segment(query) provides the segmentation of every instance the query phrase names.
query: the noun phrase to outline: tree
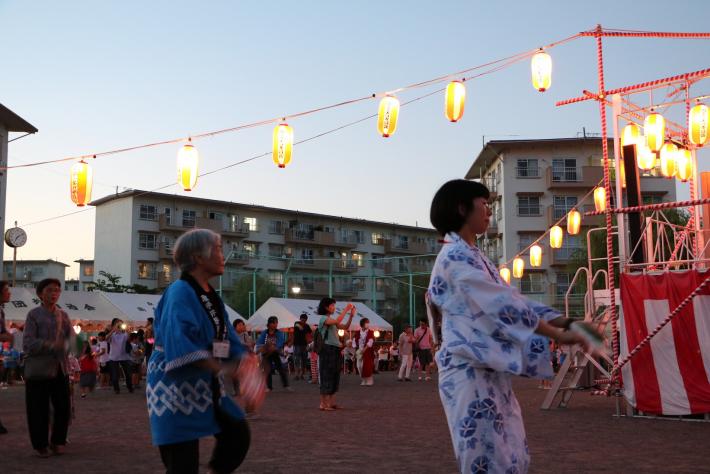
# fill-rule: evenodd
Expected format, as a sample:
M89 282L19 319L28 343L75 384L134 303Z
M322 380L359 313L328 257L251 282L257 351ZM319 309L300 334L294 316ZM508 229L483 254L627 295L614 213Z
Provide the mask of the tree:
M226 296L225 301L240 314L245 316L251 314L249 306L250 298L250 294L253 290L253 275L246 275L238 280L232 287L227 290L229 292ZM279 296L279 292L276 286L269 280L257 274L256 277L256 303L255 308L259 308L262 305L271 297Z
M102 270L98 273L105 279L98 279L95 283L94 290L106 292L119 293L153 294L157 293L158 289L151 289L144 285L137 284L129 285L123 285L120 283L121 277L106 271Z

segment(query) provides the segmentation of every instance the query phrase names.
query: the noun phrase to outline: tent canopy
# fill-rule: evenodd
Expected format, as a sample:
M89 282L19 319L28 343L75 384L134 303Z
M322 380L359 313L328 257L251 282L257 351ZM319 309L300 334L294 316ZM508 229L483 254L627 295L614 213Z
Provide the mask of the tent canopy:
M71 320L100 321L110 321L114 318L118 318L135 323L145 323L149 317L153 317L153 312L162 295L158 295L127 293L108 293L97 291L62 291L58 304L61 309L65 310ZM11 321L24 322L29 311L41 303L34 289L22 288L11 288L11 297L9 302L5 304L4 309L7 320ZM227 305L228 320L232 322L236 319L245 319Z
M292 328L302 313L306 313L308 317L308 325L315 326L321 321L317 311L319 300L293 299L276 298L272 297L263 304L247 321L247 329L251 331L262 331L266 329L267 321L270 316L275 316L279 319L278 329ZM350 330L358 329L361 318L369 318L370 328L385 331L392 331L393 326L363 303L355 302L356 314L351 323ZM339 301L336 305L336 315L340 314L348 303Z

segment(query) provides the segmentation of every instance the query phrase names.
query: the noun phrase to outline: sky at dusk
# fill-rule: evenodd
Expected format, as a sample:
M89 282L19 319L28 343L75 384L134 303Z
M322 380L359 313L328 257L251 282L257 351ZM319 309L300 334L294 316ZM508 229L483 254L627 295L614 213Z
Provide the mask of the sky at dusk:
M37 127L40 132L9 144L9 165L93 153L236 126L381 92L464 69L560 40L599 23L608 28L666 31L709 31L710 3L702 1L593 2L547 1L374 2L92 1L0 1L0 39L4 45L0 77L0 102ZM193 196L429 227L428 213L431 196L445 180L463 177L486 139L575 137L583 128L592 133L600 132L598 106L591 102L555 108L555 102L596 88L596 61L594 39L581 38L552 49L553 79L551 90L541 95L531 87L528 60L467 83L466 113L460 123L448 123L443 116L443 92L402 107L397 132L387 140L379 137L375 118L294 148L292 164L278 170L269 156L199 179ZM55 259L72 264L66 277L79 274L73 260L93 258L94 210L38 224L32 223L77 210L69 198L69 163L9 171L6 222L18 221L28 233L28 244L19 251L18 259ZM613 88L710 67L710 41L694 40L607 38L605 42L606 86ZM175 182L176 144L105 157L94 161L94 199L128 188L149 190ZM270 151L273 124L196 141L203 172ZM290 121L297 141L377 112L376 99ZM397 94L403 102L443 87L439 85ZM699 153L700 170L710 170L710 152ZM710 81L692 88L693 95L710 92ZM675 121L684 121L682 108L669 114ZM678 196L688 197L687 185L678 185ZM184 194L176 184L161 192ZM5 246L5 259L12 257L11 249ZM648 105L651 96L638 97Z

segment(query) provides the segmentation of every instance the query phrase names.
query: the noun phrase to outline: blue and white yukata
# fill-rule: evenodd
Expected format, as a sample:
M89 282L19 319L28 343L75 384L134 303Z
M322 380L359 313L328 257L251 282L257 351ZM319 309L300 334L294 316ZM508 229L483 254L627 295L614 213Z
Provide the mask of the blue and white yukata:
M475 246L471 246L455 233L446 235L445 243L436 260L430 281L429 292L432 301L442 312L442 345L436 356L439 372L439 392L445 410L460 473L524 473L528 471L529 453L520 408L511 388L511 375L550 379L553 375L548 339L534 333L540 319L547 321L557 318L560 314L546 306L528 299L502 280L496 267Z
M219 433L221 429L216 420L213 403L212 375L209 370L197 368L192 363L212 357L212 345L216 333L213 323L201 303L194 289L185 280L178 280L168 287L155 310L154 332L155 336L155 347L148 365L146 394L153 444L157 446L184 442ZM220 374L219 384L220 388L219 408L236 420L245 419L241 408L225 393L223 381ZM240 357L246 350L228 320L226 326L231 359ZM226 319L227 312L223 305L223 313Z

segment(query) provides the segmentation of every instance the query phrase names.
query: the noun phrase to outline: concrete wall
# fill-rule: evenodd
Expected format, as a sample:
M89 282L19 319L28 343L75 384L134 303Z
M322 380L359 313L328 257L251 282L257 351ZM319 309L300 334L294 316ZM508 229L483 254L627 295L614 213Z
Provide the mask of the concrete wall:
M134 225L132 204L133 198L128 196L127 198L111 201L96 208L94 262L94 281L101 279L98 271L105 271L120 276L122 284L130 284L134 283L135 274L132 270L135 264L134 256L131 251L134 248L132 244L134 236Z

